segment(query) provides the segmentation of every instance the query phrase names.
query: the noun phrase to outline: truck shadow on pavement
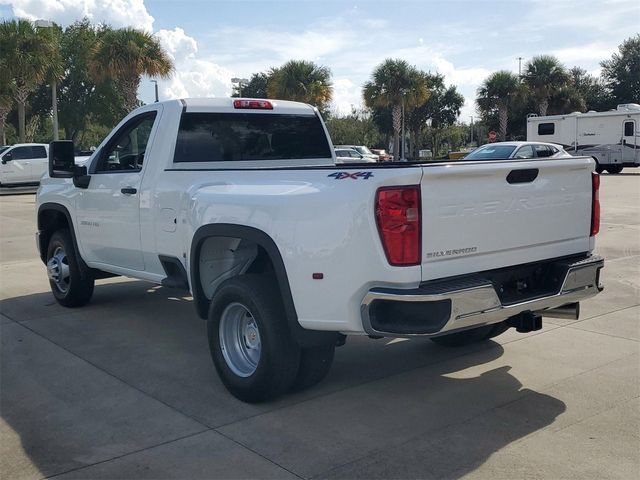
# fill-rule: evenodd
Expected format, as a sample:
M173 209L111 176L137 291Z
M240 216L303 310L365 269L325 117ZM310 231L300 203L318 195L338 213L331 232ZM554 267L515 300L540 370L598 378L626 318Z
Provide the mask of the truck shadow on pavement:
M10 319L2 325L1 405L3 449L1 469L7 478L45 476L74 471L82 478L138 476L165 477L196 478L231 461L228 471L239 477L260 476L256 472L243 471L237 457L212 452L211 456L194 458L180 442L209 429L225 434L225 441L241 443L242 455L259 455L303 477L342 478L458 478L482 465L494 452L553 423L566 407L559 399L529 389L513 375L503 347L495 341L460 349L447 349L423 340L402 341L353 338L337 350L333 368L326 380L313 388L265 405L242 404L226 392L212 367L205 335L205 322L197 318L189 296L136 280L98 285L92 304L80 309L59 308L49 291L0 301L0 311ZM169 442L172 448L141 460L136 453ZM99 473L90 466L101 462ZM207 461L216 468L206 469Z

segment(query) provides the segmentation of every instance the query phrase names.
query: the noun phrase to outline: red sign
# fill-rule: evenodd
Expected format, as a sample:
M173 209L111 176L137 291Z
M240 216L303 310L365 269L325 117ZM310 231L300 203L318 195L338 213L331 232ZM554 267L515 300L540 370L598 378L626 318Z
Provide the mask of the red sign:
M497 138L497 133L494 131L490 131L488 135L489 141L491 142L495 142Z

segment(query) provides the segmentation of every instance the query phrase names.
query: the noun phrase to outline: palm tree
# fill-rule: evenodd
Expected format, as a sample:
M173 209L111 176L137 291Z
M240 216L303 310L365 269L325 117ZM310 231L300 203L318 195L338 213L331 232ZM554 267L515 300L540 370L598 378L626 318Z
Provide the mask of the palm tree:
M370 108L380 107L391 108L394 134L394 160L398 161L399 149L399 138L402 125L402 105L408 108L413 108L424 104L430 96L426 77L424 73L411 66L405 60L393 59L387 59L373 71L371 81L365 83L363 90L363 97L366 106Z
M548 55L541 55L531 59L526 65L523 77L524 82L531 92L538 106L539 114L542 116L546 115L550 98L555 91L566 86L569 76L564 67L556 57Z
M501 140L505 142L508 122L508 114L509 106L513 98L517 96L521 89L520 83L518 77L514 74L505 70L500 70L488 76L477 90L477 103L480 109L484 111L497 110L499 121L499 135Z
M108 29L103 32L93 49L90 67L92 74L97 81L111 80L119 85L125 98L125 103L128 110L135 109L137 102L137 92L142 75L165 78L170 76L174 68L172 60L162 48L158 40L152 34L132 28Z
M320 66L308 61L291 60L280 67L272 69L269 74L267 89L268 97L303 102L316 106L322 113L326 111L332 98L333 90L330 68L324 66Z
M50 36L42 34L27 20L8 20L0 23L0 50L2 54L0 58L0 70L6 81L10 83L18 109L19 139L22 144L25 140L25 117L26 103L30 94L43 82L50 69L51 60L55 55L55 47Z

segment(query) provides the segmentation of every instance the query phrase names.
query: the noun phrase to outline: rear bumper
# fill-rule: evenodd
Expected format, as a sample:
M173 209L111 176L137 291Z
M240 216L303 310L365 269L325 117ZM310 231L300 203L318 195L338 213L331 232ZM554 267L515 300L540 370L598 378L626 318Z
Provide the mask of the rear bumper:
M599 282L600 271L604 266L604 260L597 256L548 261L544 266L550 277L547 290L541 294L539 290L530 295L524 294L519 298L507 298L502 293L503 287L496 279L505 277L504 273L490 272L446 281L430 282L416 289L407 290L383 288L376 288L369 291L362 301L361 312L364 331L372 336L435 336L456 331L500 322L524 312L532 312L543 315L544 310L555 308L571 303L575 303L595 295L603 289ZM508 275L517 279L520 270L512 268ZM527 265L521 271L530 272L532 267Z

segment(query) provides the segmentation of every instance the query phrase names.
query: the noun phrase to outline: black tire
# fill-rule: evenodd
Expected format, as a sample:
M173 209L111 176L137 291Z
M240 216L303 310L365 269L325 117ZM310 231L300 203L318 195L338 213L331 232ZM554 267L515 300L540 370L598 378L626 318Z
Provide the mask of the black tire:
M326 376L330 370L334 358L335 346L327 347L319 347L302 349L300 359L299 369L295 380L291 388L290 392L296 392L304 390L321 382Z
M623 166L619 165L611 165L606 168L606 169L608 173L613 174L618 174L622 172L623 168Z
M47 250L47 270L49 274L49 281L52 292L58 303L66 307L79 307L88 303L93 295L95 281L88 269L83 267L74 246L70 233L68 229L62 229L57 231L51 236Z
M484 341L489 339L494 327L493 325L489 325L437 337L432 337L431 340L438 345L449 347L460 347L479 342Z
M222 283L212 299L208 319L208 338L212 359L223 384L235 397L245 402L253 403L271 400L287 392L292 386L297 374L300 360L300 349L291 336L277 286L276 282L270 276L249 274L231 278ZM253 329L258 333L259 350L255 364L240 371L230 356L233 350L229 342L229 334L225 325L232 324L230 309L241 307L246 310L245 323L249 318ZM250 348L247 343L249 339L236 334L237 343L243 344L245 349ZM224 350L222 342L229 346Z

